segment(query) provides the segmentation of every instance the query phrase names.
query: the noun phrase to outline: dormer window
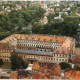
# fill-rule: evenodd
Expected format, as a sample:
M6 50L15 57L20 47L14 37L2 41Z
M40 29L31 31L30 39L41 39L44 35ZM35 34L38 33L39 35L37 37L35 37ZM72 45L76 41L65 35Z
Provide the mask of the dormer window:
M56 41L57 42L58 42L57 38Z
M9 43L8 40L7 43Z
M46 39L43 40L46 41Z
M49 40L52 41L52 39Z
M33 37L32 40L34 39Z
M16 38L18 37L13 37Z
M66 53L64 51L61 53Z
M28 39L28 37L25 38Z
M3 48L6 48L6 46L3 46Z
M37 39L40 40L40 38Z
M57 52L59 52L58 50Z

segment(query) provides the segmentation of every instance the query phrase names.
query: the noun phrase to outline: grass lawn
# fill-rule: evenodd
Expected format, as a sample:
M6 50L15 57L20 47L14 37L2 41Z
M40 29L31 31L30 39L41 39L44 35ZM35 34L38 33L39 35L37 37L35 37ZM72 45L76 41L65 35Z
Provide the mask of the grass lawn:
M4 62L4 64L0 66L0 68L5 69L11 69L11 67L10 62Z

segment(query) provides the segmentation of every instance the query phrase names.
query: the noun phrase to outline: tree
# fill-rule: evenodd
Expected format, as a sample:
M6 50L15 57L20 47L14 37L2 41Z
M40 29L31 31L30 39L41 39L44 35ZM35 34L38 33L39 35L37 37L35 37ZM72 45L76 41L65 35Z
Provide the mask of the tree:
M28 65L28 63L27 63L23 60L21 56L18 56L18 55L14 53L14 55L12 52L11 59L11 66L12 70L22 69L27 67Z
M70 64L69 64L65 62L61 62L60 65L62 70L64 70L68 68L71 68Z
M0 59L0 65L3 65L3 61L4 60Z
M75 64L74 67L76 70L80 70L80 64Z
M38 22L35 22L33 25L32 29L33 33L39 33L41 29L42 25Z

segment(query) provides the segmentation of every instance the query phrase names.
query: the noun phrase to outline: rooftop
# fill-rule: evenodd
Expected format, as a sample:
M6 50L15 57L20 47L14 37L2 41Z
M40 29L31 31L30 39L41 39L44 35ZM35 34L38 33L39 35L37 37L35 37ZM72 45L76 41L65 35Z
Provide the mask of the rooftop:
M23 40L27 40L25 39L29 40L40 41L44 41L44 39L46 39L45 42L50 42L51 39L51 42L63 43L66 39L67 38L71 38L69 37L63 36L49 35L43 35L39 34L41 35L31 34L14 34L0 41L0 43L10 43L10 44L19 39ZM33 38L34 38L34 39L33 40Z
M29 54L34 55L48 56L53 56L53 52L40 51L31 50L19 49L14 49L15 54L16 53L28 54L31 55Z
M61 75L61 70L59 65L54 63L44 63L38 62L36 61L33 65L32 69L35 70L32 75L33 79L54 79L54 76L56 76L60 77Z
M68 54L70 51L72 43L76 41L70 38L67 38L59 48L54 51L54 53L63 53Z
M75 70L74 72L74 70L70 70L70 71L65 72L65 77L71 79L76 79L74 80L78 79L79 80L80 78L80 71Z

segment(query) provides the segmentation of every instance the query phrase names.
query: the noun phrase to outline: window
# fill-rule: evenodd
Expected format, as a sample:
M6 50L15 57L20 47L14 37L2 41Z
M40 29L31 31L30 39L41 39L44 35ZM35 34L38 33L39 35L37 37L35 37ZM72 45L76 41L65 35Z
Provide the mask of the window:
M37 39L40 40L40 38Z
M7 43L9 43L8 40Z
M28 39L28 37L25 38Z
M52 39L49 40L52 41Z
M67 58L67 55L66 56Z
M52 57L51 60L53 60Z
M34 39L33 37L32 40Z
M51 59L49 58L48 58L49 60Z
M56 41L57 42L58 42L57 38Z
M3 48L6 48L6 46L3 46Z
M57 52L59 52L58 50Z
M43 40L46 41L46 39Z

